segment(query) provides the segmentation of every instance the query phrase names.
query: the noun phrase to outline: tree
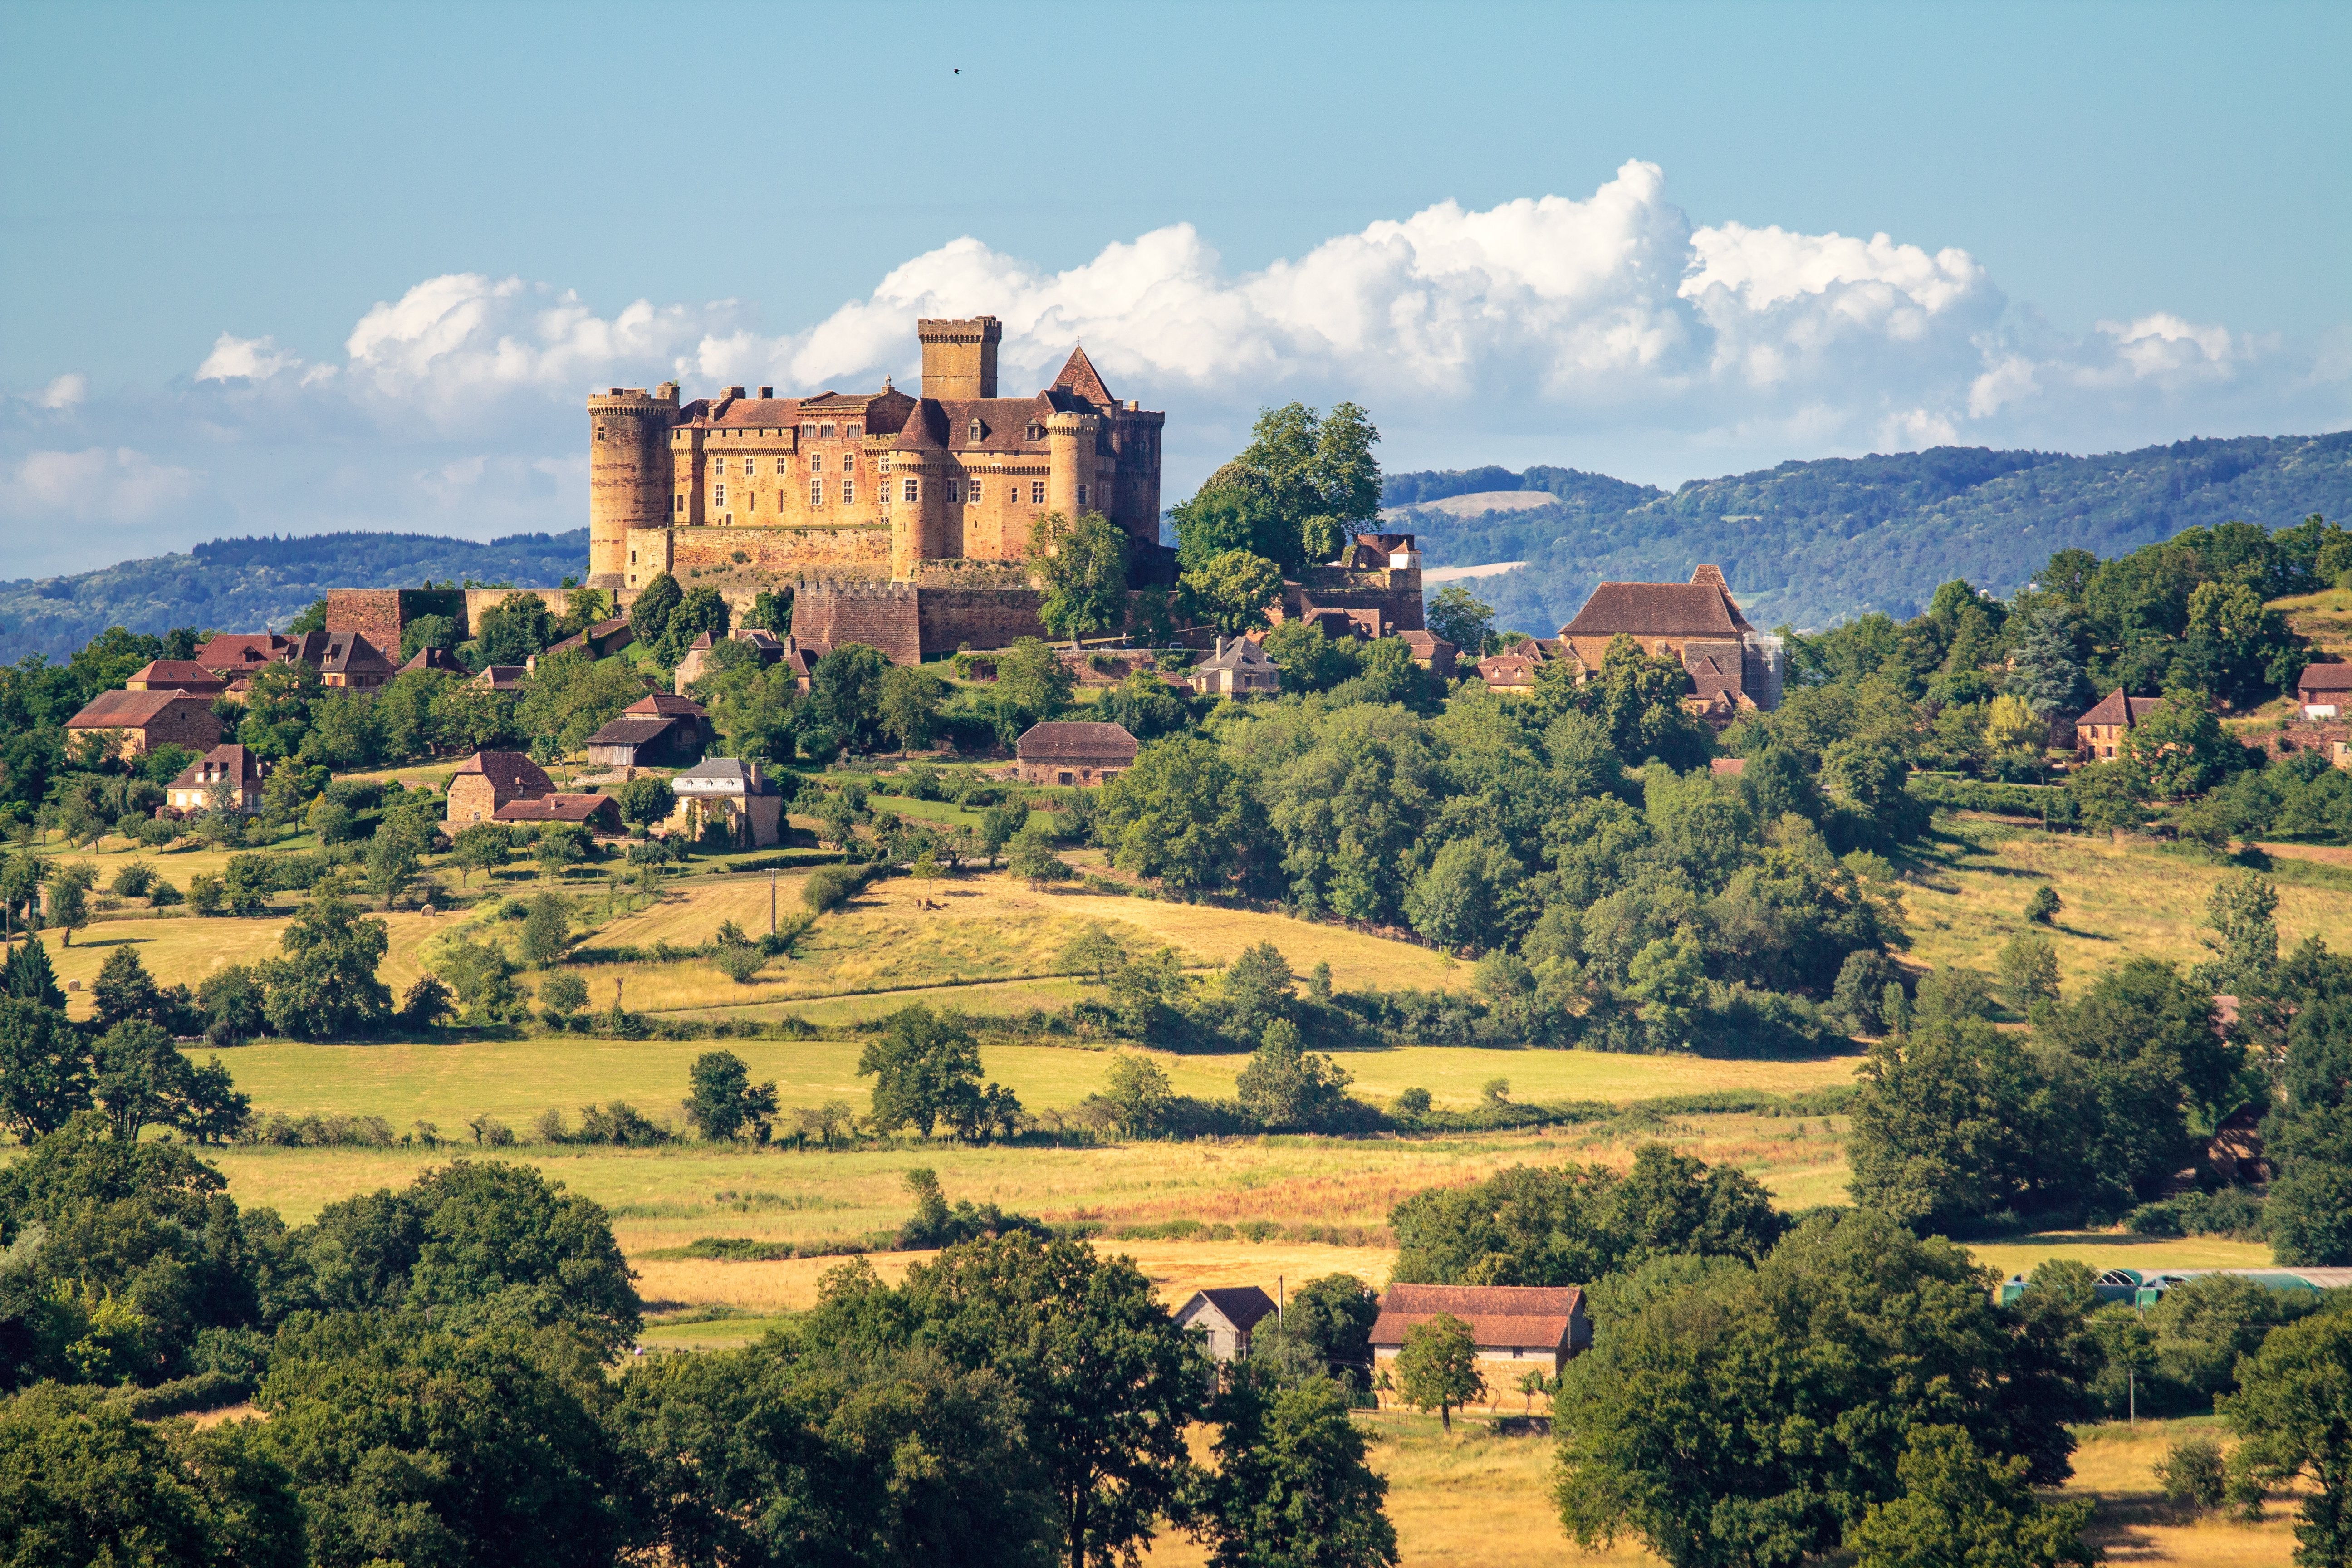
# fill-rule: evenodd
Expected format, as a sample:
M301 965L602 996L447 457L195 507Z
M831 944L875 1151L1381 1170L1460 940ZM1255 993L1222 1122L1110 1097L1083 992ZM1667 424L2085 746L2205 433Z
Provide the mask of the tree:
M45 1007L62 1010L66 1004L65 994L57 982L46 946L37 937L30 937L9 950L4 967L0 967L0 987L8 996L37 1003Z
M2014 1009L2029 1015L2059 1000L2059 968L2055 944L2047 936L2021 931L2003 945L1997 959L2003 987Z
M1096 837L1120 868L1157 878L1178 889L1221 887L1251 864L1262 836L1264 813L1254 801L1241 771L1216 742L1194 733L1160 741L1142 749L1133 765L1104 787L1097 811Z
M586 1007L589 999L585 982L579 975L559 971L549 974L539 983L538 998L546 1011L560 1019L569 1019L575 1016Z
M910 1124L928 1139L939 1120L955 1120L958 1110L980 1095L981 1062L977 1040L961 1024L916 1003L889 1016L884 1034L866 1046L858 1061L858 1076L875 1078L871 1115L875 1127L885 1133Z
M2094 1508L2087 1500L2045 1506L2032 1492L2025 1458L1986 1456L1962 1427L1933 1426L1913 1428L1898 1465L1901 1495L1873 1505L1846 1537L1858 1568L1941 1568L1964 1563L1974 1568L2056 1568L2064 1563L2087 1568L2098 1559L2079 1539Z
M96 881L96 868L87 861L74 861L57 868L48 880L47 922L60 927L63 945L70 948L73 930L89 922L88 895Z
M1329 690L1352 678L1360 670L1356 637L1334 639L1326 636L1318 623L1299 619L1286 619L1265 638L1264 652L1281 668L1284 689L1304 693ZM1149 681L1164 694L1166 687L1150 677L1139 674L1131 681ZM1181 725L1163 725L1160 733Z
M560 879L572 867L583 862L587 857L589 843L587 830L572 824L551 823L540 825L532 845L532 857L540 875L544 878Z
M879 650L859 643L845 643L824 654L812 669L808 705L819 724L844 743L859 750L869 749L880 724L879 700L880 684L890 662Z
M1466 586L1457 584L1445 585L1429 601L1424 621L1429 632L1455 647L1465 658L1475 659L1481 656L1493 632L1494 608L1477 598Z
M520 945L524 961L542 966L560 959L570 940L569 911L563 900L551 892L541 892L528 902Z
M1987 749L1995 753L2018 752L2038 757L2047 739L2047 725L2022 697L2005 692L1994 698L1987 716L1984 735Z
M369 885L383 897L383 908L388 910L400 894L414 881L421 868L421 853L415 835L394 823L386 820L371 840L365 859Z
M748 628L764 629L781 638L791 632L793 601L793 591L787 587L781 594L762 587L755 595L751 605L743 617L742 625Z
M349 901L331 895L315 897L300 910L280 936L281 956L256 966L267 992L265 1012L271 1028L296 1039L333 1039L368 1032L381 1025L391 1010L390 992L375 973L388 948L388 933L381 920L360 918Z
M85 1038L68 1025L62 1009L9 995L0 999L0 1121L26 1142L64 1126L75 1113L90 1107L90 1059Z
M1242 550L1229 550L1181 574L1180 585L1188 608L1229 637L1266 626L1266 610L1280 595L1282 585L1281 567L1275 562Z
M1309 1281L1292 1291L1278 1325L1282 1338L1297 1346L1334 1377L1352 1377L1360 1383L1369 1373L1373 1358L1369 1337L1379 1313L1379 1295L1355 1276L1342 1273L1324 1276Z
M197 988L196 1001L206 1020L205 1034L208 1043L216 1046L233 1046L260 1036L266 1025L264 987L254 969L245 964L226 964L206 976Z
M2218 1412L2244 1440L2235 1460L2241 1473L2256 1482L2280 1486L2307 1477L2315 1488L2299 1510L2297 1568L2341 1568L2352 1560L2352 1315L2339 1310L2272 1331L2241 1374L2241 1391L2216 1401Z
M1440 1313L1407 1328L1393 1370L1402 1396L1419 1409L1439 1408L1443 1427L1451 1433L1451 1409L1466 1405L1486 1394L1486 1382L1478 1365L1476 1343L1467 1322L1448 1313Z
M1072 879L1076 873L1055 852L1053 841L1047 834L1033 826L1024 829L1012 841L1006 866L1012 874L1026 880L1033 890L1042 890L1047 884Z
M706 1138L717 1142L730 1141L748 1132L755 1143L764 1145L769 1141L777 1103L775 1084L772 1081L755 1085L751 1082L745 1062L730 1051L712 1051L698 1056L690 1068L690 1091L685 1107L688 1119Z
M947 689L945 683L928 670L909 666L893 666L883 674L878 688L877 704L880 727L898 741L900 752L929 746Z
M1076 677L1058 651L1038 638L1020 637L997 660L996 696L1025 721L1051 720L1068 710L1076 686Z
M2191 692L2172 688L2162 704L2126 732L2125 748L2131 763L2145 781L2147 792L2158 799L2179 800L2205 792L2217 784L2243 755L2242 748L2222 729L2214 711Z
M1382 480L1371 449L1381 437L1363 410L1352 403L1339 403L1326 416L1299 402L1260 413L1249 447L1213 474L1192 501L1178 509L1178 537L1189 543L1192 535L1212 531L1237 545L1244 537L1287 571L1328 562L1344 547L1349 531L1378 517Z
M2299 952L2290 963L2305 972L2310 997L2287 1025L2282 1076L2284 1101L2263 1124L2267 1152L2278 1169L2264 1212L2277 1260L2283 1264L2332 1266L2352 1265L2352 980L2340 958L2327 963L2320 952Z
M162 1024L164 1020L159 1017L161 994L141 960L136 948L126 943L110 951L91 990L98 1021L102 1030L131 1018L143 1018Z
M2182 975L2171 965L2141 957L2104 973L2073 1003L2054 1008L2036 1037L2049 1046L2042 1058L2063 1105L2068 1144L2084 1163L2078 1194L2116 1210L2147 1197L2195 1154L2188 1131L2192 1115L2210 1124L2246 1099L2243 1053L2216 1029L2212 994Z
M2030 618L2011 651L2009 687L2036 716L2046 721L2053 716L2077 714L2088 705L2093 695L2087 677L2077 656L2074 638L2063 616L2042 615Z
M675 667L695 641L707 633L716 641L726 637L730 626L730 610L723 597L715 587L698 586L686 591L665 618L663 630L650 649L665 666Z
M2147 787L2143 775L2134 764L2124 761L2094 762L2076 768L2067 778L2066 788L2079 821L2087 828L2116 834L2138 830L2147 821Z
M1053 637L1069 638L1075 647L1084 637L1115 630L1122 624L1127 605L1127 533L1099 512L1088 510L1071 520L1057 511L1047 513L1034 521L1026 551L1033 575L1043 581L1045 592L1038 611L1039 621Z
M2046 926L2052 924L2063 907L2060 897L2054 889L2047 884L2037 887L2028 901L2024 910L2024 918L2031 922Z
M2266 993L2278 963L2278 933L2274 917L2279 900L2275 885L2251 870L2221 878L2208 897L2204 927L2215 934L2200 939L2215 956L2194 971L2196 982L2217 994L2247 996Z
M1976 1018L1941 1018L1874 1046L1862 1069L1849 1143L1850 1189L1856 1203L1924 1229L1946 1229L2048 1196L2051 1187L2038 1132L2051 1121L2048 1098L2030 1057L2015 1038Z
M1302 1051L1297 1025L1282 1017L1265 1024L1262 1043L1236 1080L1235 1094L1243 1108L1262 1124L1272 1129L1312 1130L1345 1103L1349 1076L1327 1056Z
M1107 984L1111 972L1126 963L1127 948L1120 936L1101 921L1088 921L1063 945L1058 961L1067 970L1082 973L1091 972L1097 984Z
M95 1388L45 1384L0 1404L0 1563L47 1568L191 1568L227 1563L242 1568L301 1568L306 1561L302 1511L285 1470L259 1452L250 1423L233 1423L207 1431L135 1420L129 1405Z
M1149 1058L1126 1051L1114 1052L1105 1076L1102 1098L1110 1107L1122 1133L1129 1137L1146 1137L1154 1134L1173 1097L1172 1084L1165 1072Z
M1028 821L1029 808L1024 803L1010 802L986 807L982 814L981 843L992 866L1003 850L1023 829Z
M165 1034L152 1023L142 1019L116 1025L97 1044L94 1052L93 1095L104 1110L116 1138L134 1142L144 1125L173 1122L184 1106L193 1085L193 1070Z
M935 1263L909 1268L903 1296L929 1341L956 1366L992 1371L1011 1387L1023 1406L1030 1449L1043 1468L1058 1518L1062 1549L1071 1568L1129 1561L1183 1496L1190 1471L1183 1434L1202 1406L1201 1363L1143 1275L1125 1258L1102 1258L1083 1242L1046 1238L1024 1232L949 1248Z
M629 613L631 625L635 639L652 648L661 644L668 628L671 616L685 597L676 580L667 571L656 574L647 580L632 603Z
M636 828L641 840L649 839L652 826L668 819L677 809L677 799L669 781L659 777L643 777L630 780L619 785L614 792L619 812L625 823Z
M1209 1547L1209 1561L1219 1568L1370 1568L1399 1562L1395 1533L1382 1506L1388 1485L1366 1461L1366 1444L1337 1387L1328 1378L1317 1377L1269 1394L1244 1378L1217 1398L1210 1412L1220 1429L1214 1448L1216 1470L1202 1479L1195 1536Z
M473 870L491 871L508 863L513 852L513 838L510 831L504 824L489 821L472 823L459 831L453 843L452 858L461 868L461 881L468 880Z

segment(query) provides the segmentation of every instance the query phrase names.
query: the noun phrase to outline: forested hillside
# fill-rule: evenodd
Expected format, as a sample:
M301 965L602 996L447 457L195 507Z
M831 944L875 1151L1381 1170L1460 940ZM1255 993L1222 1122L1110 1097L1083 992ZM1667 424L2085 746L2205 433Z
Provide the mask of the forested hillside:
M433 535L363 532L215 540L190 551L132 561L79 575L0 582L0 663L37 652L62 658L112 625L155 635L175 626L232 630L281 627L331 587L407 587L430 580L551 587L580 575L586 566L587 536L585 528L559 534L522 533L483 542Z
M2055 551L2075 547L2110 558L2193 526L2243 520L2276 529L2316 512L2338 520L2352 509L2352 431L2324 436L2197 440L2095 457L1966 448L1782 464L1769 470L1687 483L1673 493L1554 467L1389 475L1382 496L1393 520L1421 533L1431 566L1526 559L1528 567L1480 584L1500 626L1549 636L1570 618L1599 580L1683 579L1701 561L1720 564L1752 620L1814 627L1875 610L1902 617L1919 613L1940 583L1959 577L2004 595L2021 586ZM1426 508L1447 497L1530 489L1554 493L1557 502L1465 519Z

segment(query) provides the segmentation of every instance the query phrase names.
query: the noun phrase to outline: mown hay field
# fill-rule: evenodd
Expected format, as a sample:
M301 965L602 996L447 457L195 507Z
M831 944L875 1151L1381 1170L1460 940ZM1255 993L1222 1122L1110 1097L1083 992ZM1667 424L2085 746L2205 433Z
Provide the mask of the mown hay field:
M95 1005L89 989L111 952L129 945L159 984L186 984L193 989L216 970L230 963L251 963L279 955L281 935L292 917L284 913L240 919L193 917L103 920L73 932L70 947L57 930L41 933L61 986L79 980L82 989L68 992L68 1016L79 1021L92 1016ZM404 910L378 916L387 927L388 952L377 973L397 1001L401 992L422 973L417 952L430 937L449 925L448 919Z
M2057 944L2063 989L2071 995L2116 963L2143 956L2190 965L2210 956L2199 938L2206 902L2216 882L2237 870L2191 851L2135 839L2115 844L2097 835L2049 834L2032 826L1939 812L1934 837L1920 848L1920 874L1903 886L1903 901L1913 941L1910 960L1924 965L1964 964L1994 973L2000 945L2027 927L2021 910L2038 885L2053 886L2062 899L2062 910L2046 931ZM2294 868L2280 868L2277 915L2283 950L2314 933L2339 952L2352 947L2352 889L2327 882L2298 880Z

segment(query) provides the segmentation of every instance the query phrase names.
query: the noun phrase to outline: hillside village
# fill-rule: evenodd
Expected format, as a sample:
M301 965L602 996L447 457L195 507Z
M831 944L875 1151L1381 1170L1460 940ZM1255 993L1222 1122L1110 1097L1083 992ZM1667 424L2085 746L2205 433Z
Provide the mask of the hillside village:
M1019 630L1000 642L835 638L877 586L740 570L552 589L336 589L286 629L106 633L67 661L0 670L0 915L11 942L0 981L0 1244L37 1290L0 1282L0 1373L80 1412L248 1411L259 1445L359 1415L334 1369L391 1350L422 1300L454 1346L524 1330L627 1373L533 1373L515 1430L669 1466L709 1462L668 1421L734 1422L716 1378L769 1376L807 1401L867 1377L943 1399L940 1368L871 1325L899 1321L1029 1392L994 1415L947 1404L916 1422L968 1468L927 1530L999 1508L1034 1542L1055 1421L1130 1420L1122 1542L1171 1562L1179 1509L1235 1542L1268 1486L1326 1485L1362 1561L1430 1560L1464 1496L1505 1520L1477 1561L1601 1552L1626 1531L1675 1561L1759 1561L1700 1500L1741 1496L1816 1556L1874 1539L1926 1451L1998 1478L2014 1528L2154 1542L2184 1562L2222 1529L2269 1549L2314 1491L2246 1415L2338 1316L2352 1269L2340 1051L2352 984L2352 759L2345 721L2352 543L2333 525L2201 530L2110 562L2072 552L2006 601L1948 583L1920 616L1765 632L1713 564L1679 582L1603 583L1550 638L1498 632L1470 584L1424 585L1415 535L1381 531L1363 412L1286 409L1175 515L1165 558L1100 513L1052 511L967 625ZM1758 1432L1809 1400L1878 1413L1891 1433L1759 1473L1737 1438L1654 1469L1698 1377ZM1128 1380L1072 1415L970 1310L1044 1331L1127 1336ZM692 1490L562 1525L680 1560L721 1504ZM1252 1436L1285 1421L1324 1435L1316 1476L1253 1480ZM1918 1356L1967 1385L1933 1421L1887 1366ZM2160 1507L2105 1478L2122 1456L2200 1480ZM65 1251L105 1227L96 1190L150 1226L116 1253ZM436 1249L474 1226L537 1228L459 1268ZM1838 1334L1844 1382L1733 1370L1811 1365L1811 1332ZM1842 1291L1849 1321L1817 1331L1767 1309ZM364 1281L344 1261L378 1225L410 1237ZM845 1482L828 1519L870 1506Z

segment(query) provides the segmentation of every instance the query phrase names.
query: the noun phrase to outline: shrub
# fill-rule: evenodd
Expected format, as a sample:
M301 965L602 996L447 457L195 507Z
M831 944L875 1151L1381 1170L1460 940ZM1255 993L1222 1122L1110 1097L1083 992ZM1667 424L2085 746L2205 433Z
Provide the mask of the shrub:
M2168 1503L2195 1515L2220 1508L2226 1499L2228 1479L2221 1447L2211 1436L2193 1434L2175 1441L2165 1458L2155 1465L2155 1473Z
M803 901L816 914L833 912L845 907L867 883L866 874L844 866L826 866L814 871L803 886Z
M191 879L188 893L188 903L195 914L207 917L219 916L226 910L228 902L227 892L222 879L217 876L199 873Z

